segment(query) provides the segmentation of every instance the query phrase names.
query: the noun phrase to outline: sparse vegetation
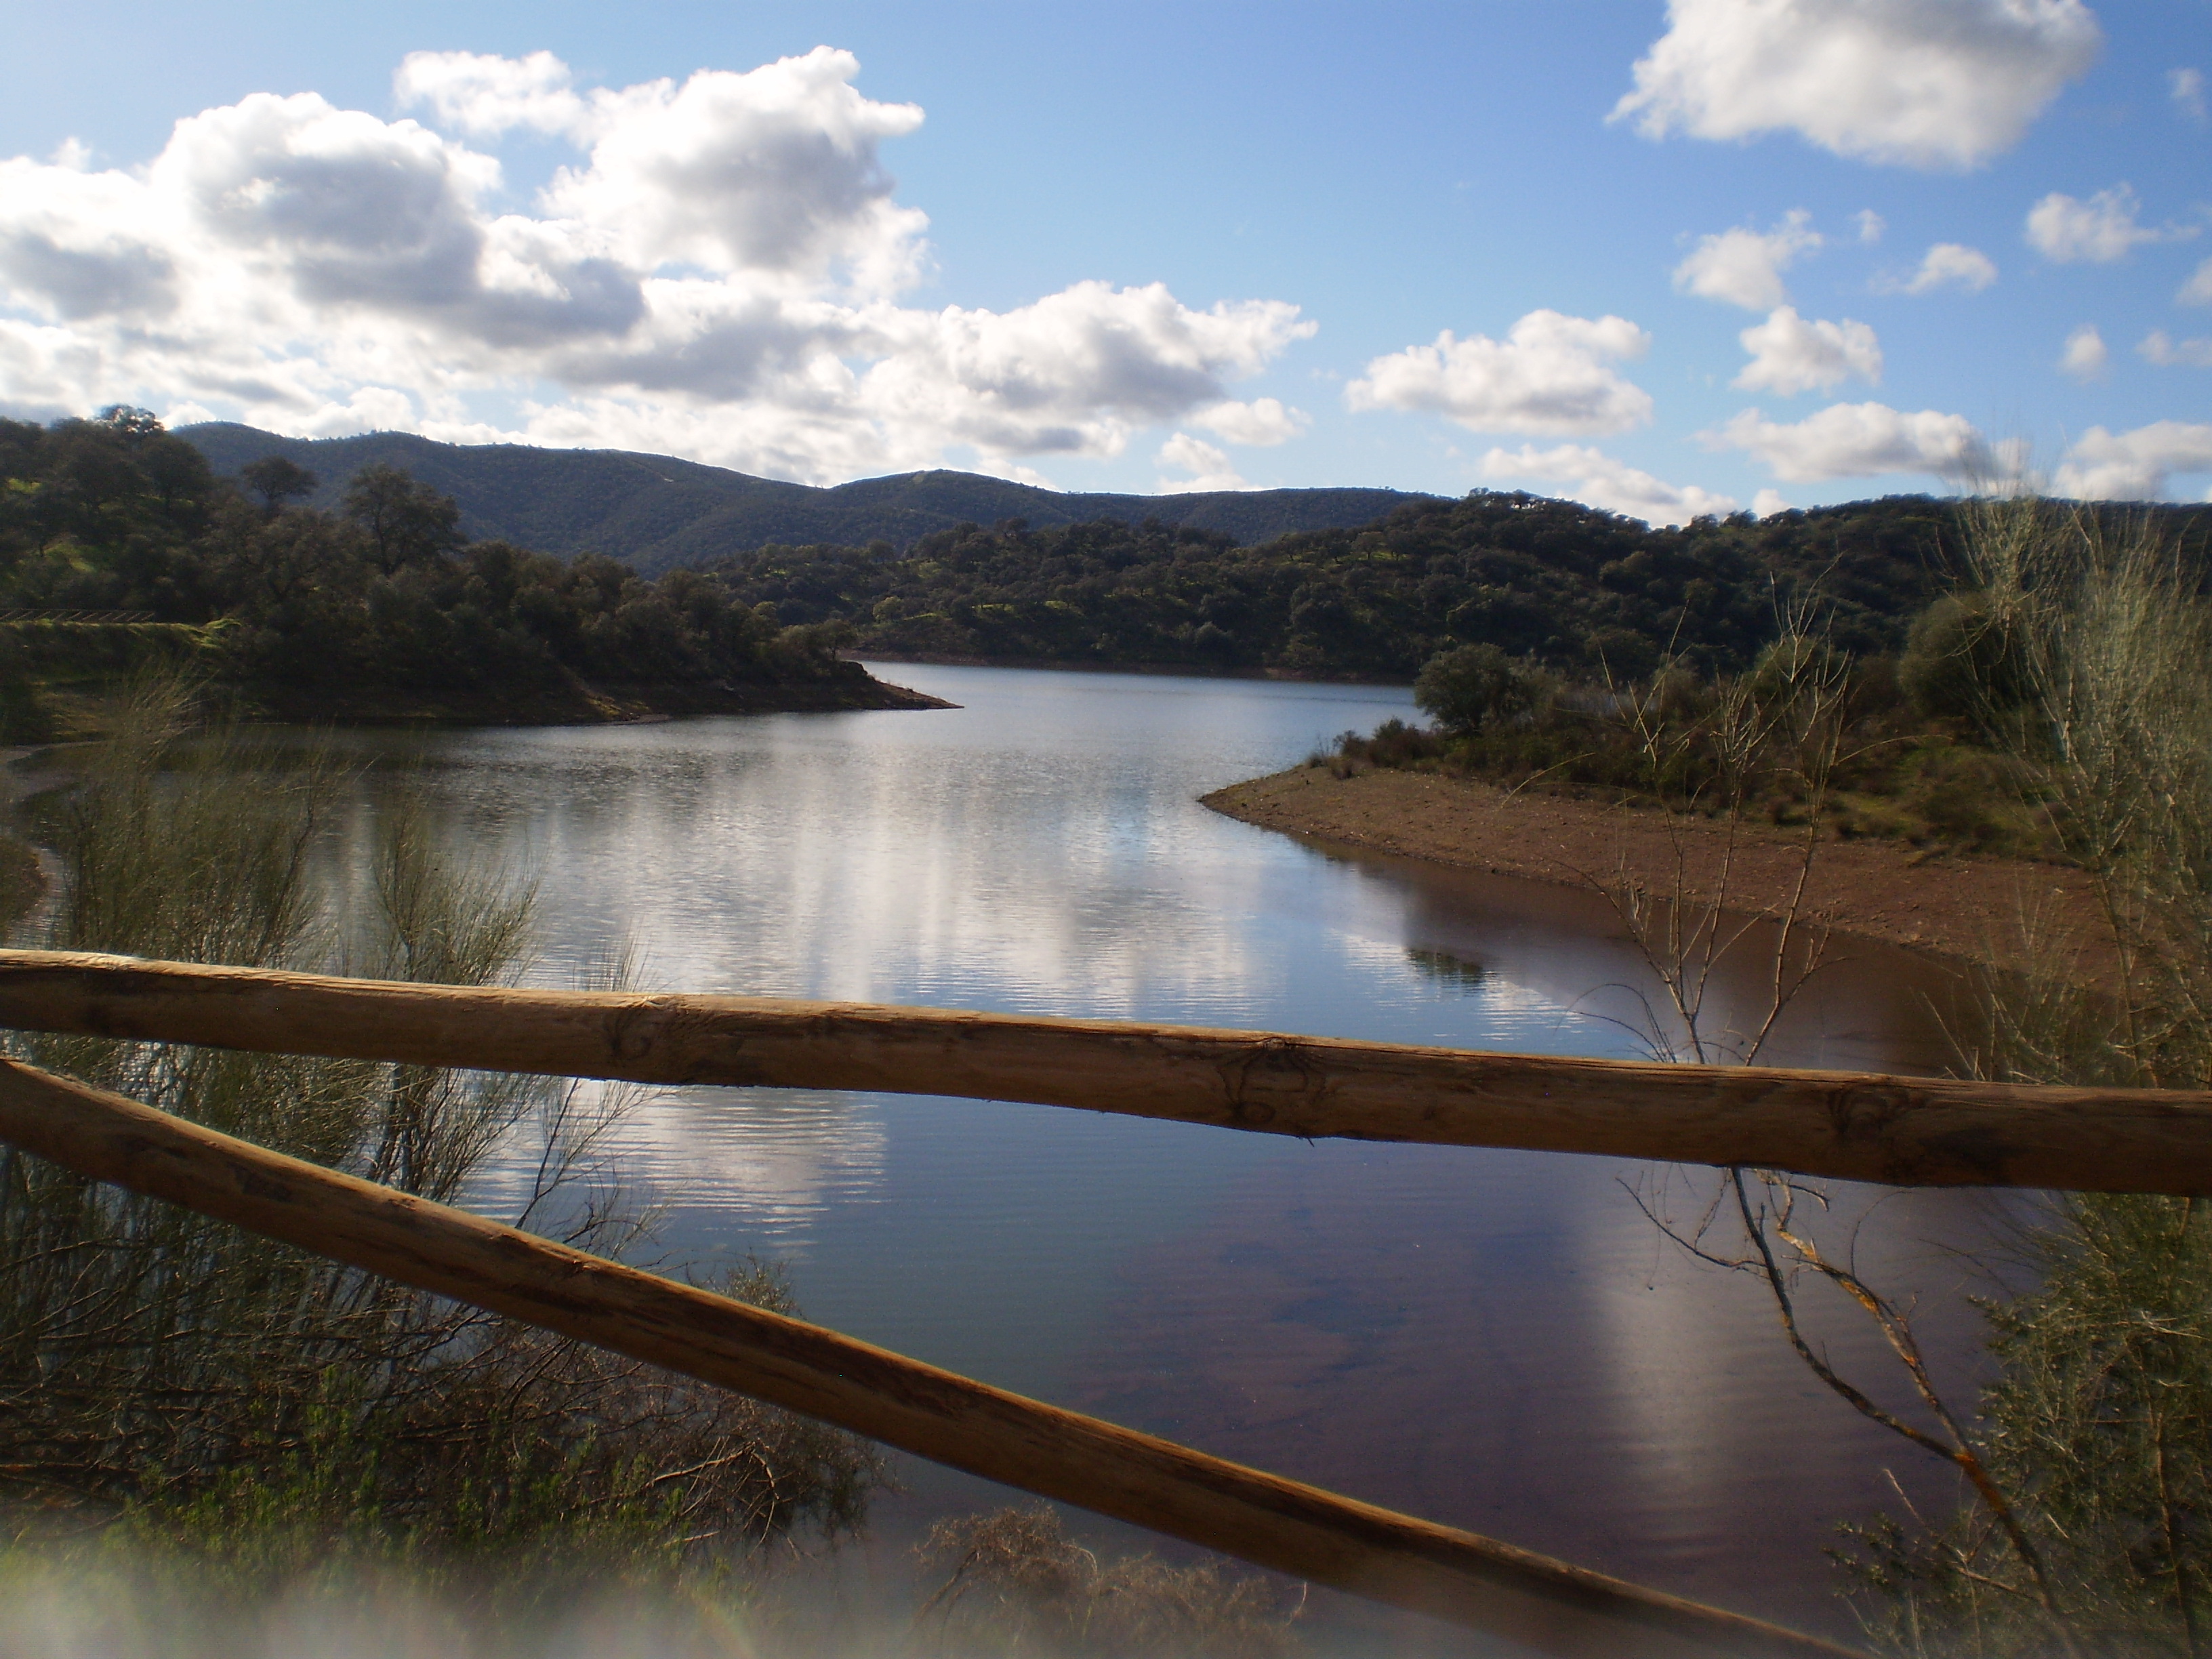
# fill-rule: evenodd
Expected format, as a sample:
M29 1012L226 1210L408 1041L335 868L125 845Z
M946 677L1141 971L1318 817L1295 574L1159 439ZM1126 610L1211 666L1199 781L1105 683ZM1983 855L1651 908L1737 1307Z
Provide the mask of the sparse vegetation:
M214 1600L397 1570L450 1594L544 1608L605 1587L724 1572L763 1540L811 1529L833 1536L860 1526L879 1465L865 1443L793 1415L379 1280L164 1205L105 1188L11 1150L0 1156L0 1511L20 1550L119 1555L173 1578L179 1595ZM340 779L327 755L266 752L234 732L187 733L172 684L140 690L111 741L83 757L80 778L39 805L38 837L53 850L61 881L37 937L48 945L247 965L321 967L465 985L510 980L528 957L532 897L526 882L453 858L404 798L383 814L369 866L342 892L313 873ZM603 1253L634 1251L649 1242L599 1152L625 1097L502 1076L21 1034L10 1052L272 1147L445 1201L464 1197L495 1155L536 1170L520 1222ZM757 1266L720 1282L729 1292L787 1311L789 1292L774 1270Z
M915 1628L927 1650L963 1654L1036 1655L1042 1659L1118 1659L1133 1655L1188 1656L1190 1659L1283 1659L1297 1650L1293 1626L1299 1606L1285 1604L1265 1579L1210 1559L1176 1567L1147 1555L1105 1561L1066 1537L1056 1510L1042 1504L940 1520L915 1551L922 1567L942 1578L917 1613Z
M1812 665L1800 657L1817 649L1803 634L1784 631L1740 673L1702 674L1688 661L1671 660L1638 679L1575 680L1484 647L1460 647L1431 660L1416 685L1416 697L1437 723L1425 729L1394 718L1370 734L1346 732L1310 762L1345 778L1373 768L1439 771L1503 784L1715 816L1739 811L1781 828L1817 821L1826 836L1899 839L1923 847L2029 857L2063 856L2050 796L1988 723L1998 715L1952 707L1931 714L1904 688L1942 678L1949 670L1930 659L1948 638L1923 628L1901 665L1897 658L1835 659L1839 726L1833 765L1814 791L1791 752L1768 744L1745 759L1750 770L1736 778L1721 742L1736 710L1785 707L1783 693Z
M2195 1656L2212 1644L2212 1251L2202 1200L2142 1195L2075 1195L2056 1200L2021 1243L2027 1292L1988 1310L1999 1379L1984 1397L1976 1437L1992 1479L2016 1516L2016 1539L1987 1504L1948 1517L1891 1517L1855 1530L1847 1559L1870 1630L1887 1650L1905 1654ZM1988 508L1974 543L1979 588L1960 608L1978 627L1960 646L1975 672L1966 682L1970 713L2053 802L2053 834L2094 884L2119 981L2108 993L2084 989L2067 971L2073 940L2043 939L2039 972L1990 985L1991 1039L1972 1057L1978 1073L2013 1079L2202 1089L2212 1085L2212 615L2190 570L2149 524L2110 530L2044 502L2022 501Z

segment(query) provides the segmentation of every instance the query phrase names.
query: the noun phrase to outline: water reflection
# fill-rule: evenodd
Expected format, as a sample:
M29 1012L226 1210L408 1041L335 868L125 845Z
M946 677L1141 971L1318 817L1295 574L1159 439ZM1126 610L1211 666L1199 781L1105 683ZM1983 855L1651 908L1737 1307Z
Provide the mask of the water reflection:
M657 1093L626 1123L617 1149L625 1172L666 1204L671 1246L706 1259L756 1251L788 1260L810 1316L872 1341L1296 1475L1753 1610L1838 1628L1819 1548L1834 1521L1882 1502L1880 1468L1900 1457L1798 1369L1754 1285L1692 1265L1661 1243L1627 1188L1665 1196L1663 1176L1596 1159L1297 1141L989 1103L817 1093L679 1090ZM705 720L629 728L349 736L347 742L414 775L453 842L530 860L543 881L546 983L574 983L623 940L636 945L655 986L1163 1020L1510 1049L1632 1056L1632 1018L1651 981L1608 909L1593 896L1299 843L1207 813L1201 793L1293 762L1334 732L1408 709L1395 690L900 666L892 675L963 705L956 711ZM1784 1025L1772 1059L1890 1069L1940 1065L1942 975L1899 952L1854 946ZM1972 1204L1934 1194L1883 1220L1899 1267L1942 1290L1957 1269L1914 1243L1972 1228ZM902 1514L975 1498L975 1486L915 1468ZM1717 992L1739 1022L1758 988L1748 958ZM1828 1334L1840 1357L1867 1355L1869 1333L1842 1320ZM369 776L348 842L356 848L389 772Z

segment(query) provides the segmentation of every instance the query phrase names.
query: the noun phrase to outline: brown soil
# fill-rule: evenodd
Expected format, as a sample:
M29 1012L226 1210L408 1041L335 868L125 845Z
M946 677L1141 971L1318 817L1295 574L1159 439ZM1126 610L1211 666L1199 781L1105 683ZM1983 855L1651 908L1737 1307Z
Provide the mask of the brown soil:
M1803 835L1760 825L1739 825L1731 854L1727 826L1717 822L1548 794L1510 792L1486 783L1426 773L1379 769L1339 779L1325 768L1306 767L1229 787L1202 798L1204 805L1247 823L1330 842L1588 889L1629 876L1663 896L1680 889L1688 902L1779 916L1790 907L1802 860ZM1928 852L1899 842L1826 840L1819 846L1802 911L1830 929L1955 957L2010 967L2022 964L2024 916L2038 917L2039 936L2094 937L2098 915L2087 881L2077 870L2046 863ZM2109 966L2090 952L2076 963L2076 972L2100 978Z

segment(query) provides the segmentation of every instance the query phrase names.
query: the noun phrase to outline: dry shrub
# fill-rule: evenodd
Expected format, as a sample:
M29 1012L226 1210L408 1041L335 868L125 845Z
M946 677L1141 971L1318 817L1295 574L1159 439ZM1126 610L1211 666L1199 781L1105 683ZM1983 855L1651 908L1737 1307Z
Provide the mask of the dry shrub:
M665 1581L728 1564L761 1540L811 1526L832 1534L859 1527L880 1464L865 1443L778 1410L380 1279L173 1207L96 1184L13 1151L0 1151L0 1492L18 1535L126 1546L201 1595L267 1591L306 1574L396 1565L472 1593L571 1597L606 1581ZM113 738L39 817L63 880L40 941L54 946L268 968L340 969L465 985L507 982L523 969L532 945L530 884L449 851L404 791L384 811L365 870L334 890L314 872L343 780L326 746L285 754L228 732L185 739L184 693L167 684L142 690ZM535 1170L516 1220L590 1249L636 1253L651 1236L611 1178L601 1147L629 1097L552 1080L26 1034L8 1043L21 1056L294 1155L450 1202L498 1155ZM792 1299L780 1275L757 1265L715 1287L787 1311Z
M1975 1438L2033 1562L1987 1504L1850 1529L1856 1601L1881 1647L1912 1655L2196 1656L2212 1646L2212 1225L2203 1200L2151 1195L2074 1194L2054 1197L2019 1241L2019 1267L2032 1289L1987 1310L1999 1376L1984 1397ZM1977 1074L2023 1081L2203 1089L2212 1084L2212 619L2196 568L2145 528L2116 533L2104 521L2030 498L1981 505L1973 525L1979 641L1979 717L2055 811L2054 832L2094 884L2114 988L2084 988L2075 969L2079 943L2030 919L2031 969L1988 985L1988 1038L1969 1058Z
M915 1552L925 1569L945 1576L916 1616L917 1629L941 1651L1041 1656L1041 1659L1278 1659L1296 1650L1295 1607L1285 1608L1266 1580L1210 1560L1175 1567L1147 1555L1106 1562L1066 1537L1056 1510L1042 1504L939 1521Z

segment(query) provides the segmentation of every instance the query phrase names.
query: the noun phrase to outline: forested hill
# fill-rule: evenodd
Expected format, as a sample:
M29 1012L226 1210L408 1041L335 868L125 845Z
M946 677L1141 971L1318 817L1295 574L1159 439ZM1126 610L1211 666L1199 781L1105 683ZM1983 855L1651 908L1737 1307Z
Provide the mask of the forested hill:
M826 489L770 480L670 458L633 453L445 444L398 432L318 441L289 439L240 424L208 422L179 429L224 477L266 456L279 455L315 473L319 483L307 505L335 509L358 471L378 464L399 469L459 503L461 532L471 540L495 539L563 556L589 550L613 556L648 576L676 567L695 567L769 544L887 543L901 550L934 531L1018 518L1042 527L1108 519L1135 524L1146 519L1221 533L1233 544L1260 543L1288 532L1364 525L1403 503L1431 498L1389 489L1322 489L1195 493L1162 496L1060 493L965 472L937 471L864 480Z
M152 661L181 660L251 708L302 719L437 719L538 723L629 718L649 714L919 706L933 701L880 684L836 650L845 630L784 626L774 609L737 603L725 584L681 568L653 580L595 553L563 560L495 540L468 541L450 497L388 468L359 473L337 513L287 505L306 481L282 465L259 473L254 501L213 475L203 454L143 411L116 407L95 420L64 420L46 427L0 419L0 741L40 740L68 727L66 699L93 698Z
M1322 678L1410 679L1435 651L1486 641L1575 674L1641 675L1667 653L1680 653L1706 671L1739 669L1781 630L1791 605L1814 604L1840 644L1860 653L1896 650L1915 613L1957 574L1960 504L1922 496L1896 497L1753 520L1748 514L1666 531L1568 502L1525 495L1479 492L1461 501L1407 504L1368 527L1300 533L1250 548L1218 533L1158 524L952 529L924 538L902 556L836 545L765 549L709 567L741 604L772 604L785 623L852 623L859 655L1099 665L1174 665L1212 672L1275 672ZM2201 560L2212 525L2212 507L2098 508L2118 518L2154 517Z

